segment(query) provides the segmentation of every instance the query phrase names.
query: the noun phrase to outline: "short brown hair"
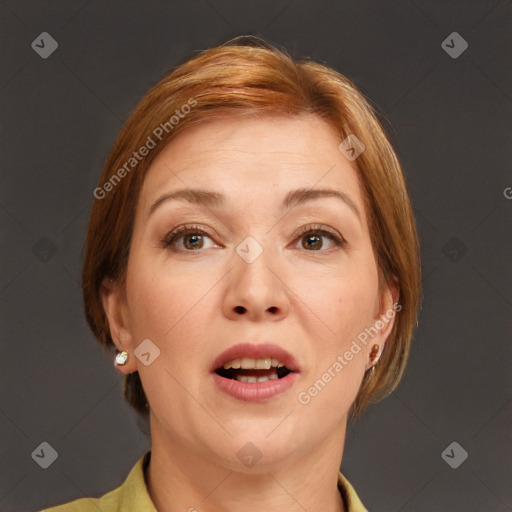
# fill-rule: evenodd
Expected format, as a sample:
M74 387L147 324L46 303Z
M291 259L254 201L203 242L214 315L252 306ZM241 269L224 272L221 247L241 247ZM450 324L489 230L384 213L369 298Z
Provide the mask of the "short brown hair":
M288 116L315 115L331 124L339 132L340 142L352 133L365 143L366 149L357 159L358 178L362 187L373 249L377 260L380 288L394 277L399 285L401 310L397 315L380 361L372 374L367 371L351 411L353 416L357 415L369 401L375 401L392 392L403 374L417 317L420 295L420 268L419 247L415 223L405 182L399 162L374 109L351 81L327 66L307 60L295 60L286 52L258 38L249 36L237 38L223 45L203 51L164 76L141 100L125 124L109 155L98 185L91 213L85 249L82 283L86 318L95 336L107 347L113 345L108 323L101 301L100 288L105 277L123 282L126 271L137 203L144 177L154 158L176 134L200 122L218 115L277 115ZM125 375L124 394L131 407L147 418L147 401L138 372ZM155 145L150 151L142 151L143 146Z

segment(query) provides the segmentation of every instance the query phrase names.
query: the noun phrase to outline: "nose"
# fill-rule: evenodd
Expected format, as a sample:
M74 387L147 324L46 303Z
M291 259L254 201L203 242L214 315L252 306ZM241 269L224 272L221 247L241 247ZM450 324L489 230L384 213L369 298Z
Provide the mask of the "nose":
M254 261L249 263L234 253L234 268L229 274L229 283L223 305L225 315L230 319L239 320L241 316L252 321L276 321L281 320L287 316L290 308L290 304L287 285L276 261L277 256L273 254L268 250L263 250L262 254Z

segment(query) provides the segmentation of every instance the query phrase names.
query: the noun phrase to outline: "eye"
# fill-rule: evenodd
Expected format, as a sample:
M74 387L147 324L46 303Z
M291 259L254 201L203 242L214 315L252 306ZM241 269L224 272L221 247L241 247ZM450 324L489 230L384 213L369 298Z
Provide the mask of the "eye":
M200 249L206 249L211 247L213 245L205 246L205 241L210 240L213 244L213 241L206 231L194 225L184 225L177 228L165 236L161 241L162 248L171 248L172 250L189 252L196 251ZM213 246L217 247L215 244Z
M343 247L347 242L338 234L333 230L320 226L307 226L299 231L295 236L300 238L297 243L301 243L301 247L309 251L320 251L324 252L333 247ZM328 247L325 247L326 243L324 241L326 238Z

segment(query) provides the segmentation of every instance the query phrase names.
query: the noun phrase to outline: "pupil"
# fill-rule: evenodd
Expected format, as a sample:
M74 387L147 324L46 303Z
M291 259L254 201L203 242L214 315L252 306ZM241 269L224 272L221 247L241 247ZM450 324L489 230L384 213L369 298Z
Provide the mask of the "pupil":
M185 245L189 248L198 248L202 247L202 243L200 245L196 245L196 242L202 242L202 238L200 235L190 235L185 238ZM190 240L192 240L192 243L190 243Z
M307 245L309 248L318 249L320 248L322 244L321 239L319 236L315 235L311 235L307 236ZM310 244L310 240L311 242L313 239L313 243Z

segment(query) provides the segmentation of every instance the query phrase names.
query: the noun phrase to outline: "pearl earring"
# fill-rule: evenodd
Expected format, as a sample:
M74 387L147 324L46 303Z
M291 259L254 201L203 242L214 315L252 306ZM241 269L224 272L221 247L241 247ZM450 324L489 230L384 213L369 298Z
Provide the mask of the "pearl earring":
M125 365L128 359L128 352L124 351L118 353L115 358L115 364L116 366L120 366Z

